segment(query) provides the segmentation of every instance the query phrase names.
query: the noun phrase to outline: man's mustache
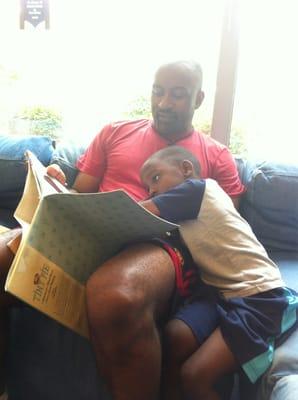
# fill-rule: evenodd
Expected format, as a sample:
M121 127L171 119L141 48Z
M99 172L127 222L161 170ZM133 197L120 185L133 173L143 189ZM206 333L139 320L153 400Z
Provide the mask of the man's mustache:
M169 110L161 110L157 109L156 112L157 117L163 117L171 119L175 119L177 116L178 115L174 112Z

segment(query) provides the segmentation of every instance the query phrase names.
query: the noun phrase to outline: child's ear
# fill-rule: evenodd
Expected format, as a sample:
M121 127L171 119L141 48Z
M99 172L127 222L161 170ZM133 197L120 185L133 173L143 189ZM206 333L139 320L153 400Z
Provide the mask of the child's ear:
M182 168L183 174L185 178L189 178L194 176L194 168L192 162L189 160L183 160L182 164Z

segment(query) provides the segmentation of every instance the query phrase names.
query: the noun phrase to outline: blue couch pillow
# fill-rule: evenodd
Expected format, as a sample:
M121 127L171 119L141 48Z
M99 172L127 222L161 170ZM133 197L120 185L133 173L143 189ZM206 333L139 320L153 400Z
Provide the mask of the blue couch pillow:
M54 144L51 138L43 136L0 136L0 207L11 209L16 206L24 186L26 175L26 164L24 156L25 151L28 150L32 151L44 165L48 165L54 150Z
M46 136L28 136L0 135L0 160L24 160L24 154L26 150L32 151L39 159L44 165L48 165L51 158L54 147L54 143L52 139Z
M265 162L254 170L247 185L247 192L244 197L241 207L241 212L244 217L248 221L258 238L268 250L289 251L297 252L298 246L298 165L286 164L280 164L272 162Z

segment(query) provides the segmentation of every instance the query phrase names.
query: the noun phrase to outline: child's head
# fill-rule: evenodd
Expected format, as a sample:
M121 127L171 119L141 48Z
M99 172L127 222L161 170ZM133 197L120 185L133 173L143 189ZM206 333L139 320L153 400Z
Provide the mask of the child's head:
M141 178L148 190L151 197L164 192L181 183L186 179L191 178L200 178L200 165L194 155L184 148L177 146L170 146L155 153L148 159L144 163L141 170Z

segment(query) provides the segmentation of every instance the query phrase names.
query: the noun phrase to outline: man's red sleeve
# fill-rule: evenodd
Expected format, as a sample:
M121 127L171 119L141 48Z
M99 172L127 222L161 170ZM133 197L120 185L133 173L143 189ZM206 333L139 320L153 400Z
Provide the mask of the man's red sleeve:
M235 160L230 152L227 148L223 148L219 154L213 166L213 172L212 176L225 191L230 197L238 197L246 190L240 179L237 168Z
M85 152L85 153L80 156L75 166L82 172L97 178L102 178L104 174L106 166L106 153L105 149L106 145L106 140L111 130L111 126L107 125L97 134L88 147Z

